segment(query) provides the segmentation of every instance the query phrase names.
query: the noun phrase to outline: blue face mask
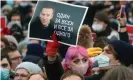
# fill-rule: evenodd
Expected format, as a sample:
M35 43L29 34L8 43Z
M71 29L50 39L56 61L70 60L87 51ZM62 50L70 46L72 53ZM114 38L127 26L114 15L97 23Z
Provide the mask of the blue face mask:
M1 78L1 80L9 80L9 70L5 68L0 68Z
M101 54L95 57L95 58L98 62L99 67L102 67L109 66L109 63L110 59L106 56Z

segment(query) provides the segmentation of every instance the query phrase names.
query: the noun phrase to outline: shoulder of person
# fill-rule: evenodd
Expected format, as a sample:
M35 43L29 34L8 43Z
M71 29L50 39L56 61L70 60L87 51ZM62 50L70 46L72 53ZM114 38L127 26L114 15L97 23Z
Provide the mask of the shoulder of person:
M109 34L108 39L115 39L119 40L119 33L116 31L111 31L110 36Z
M113 30L112 32L111 30L111 35L119 35L119 33L118 32Z
M30 21L32 22L36 22L40 21L40 17L38 16L34 18Z

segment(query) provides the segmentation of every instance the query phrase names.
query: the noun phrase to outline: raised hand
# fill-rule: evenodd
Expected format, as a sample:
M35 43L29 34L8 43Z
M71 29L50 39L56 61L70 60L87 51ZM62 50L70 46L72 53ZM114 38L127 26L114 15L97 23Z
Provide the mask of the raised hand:
M52 56L50 57L55 56L56 56L56 54L58 50L59 46L60 48L60 43L59 45L55 32L52 36L53 42L48 42L46 48L47 57L48 56Z

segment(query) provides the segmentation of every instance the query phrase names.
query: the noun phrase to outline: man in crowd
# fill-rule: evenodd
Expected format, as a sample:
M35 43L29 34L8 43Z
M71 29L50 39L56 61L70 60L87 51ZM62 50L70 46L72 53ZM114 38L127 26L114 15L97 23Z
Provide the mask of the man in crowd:
M15 69L19 63L20 64L22 61L21 56L19 52L16 47L11 46L10 48L10 46L8 47L3 49L4 52L8 55L10 60L11 60L12 65L10 66L12 66L12 70L16 70Z
M43 8L41 12L39 17L37 17L31 21L30 26L30 32L29 36L33 38L48 39L50 39L50 37L53 33L54 29L53 31L53 21L51 20L53 17L54 13L54 9L50 7L46 7L48 8Z
M6 49L2 49L1 52L1 57L0 66L3 70L7 70L5 71L4 72L5 76L7 71L10 72L6 75L10 75L7 77L10 78L12 80L13 79L15 74L12 72L12 63L7 53ZM5 78L1 80L7 80Z
M7 68L9 71L11 68L11 60L10 60L8 55L6 53L4 49L2 49L1 52L1 59L0 64L2 68Z

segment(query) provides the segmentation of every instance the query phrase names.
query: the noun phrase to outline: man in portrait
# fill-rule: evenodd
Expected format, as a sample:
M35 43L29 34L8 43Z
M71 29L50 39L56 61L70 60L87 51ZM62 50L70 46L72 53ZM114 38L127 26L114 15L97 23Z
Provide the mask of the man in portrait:
M45 8L47 7L43 8L42 9L39 16L38 16L34 19L31 21L30 26L30 32L29 37L43 39L51 39L51 37L54 32L54 22L52 20L54 13L54 9L50 7Z

